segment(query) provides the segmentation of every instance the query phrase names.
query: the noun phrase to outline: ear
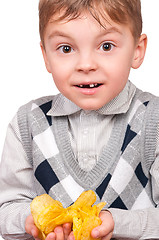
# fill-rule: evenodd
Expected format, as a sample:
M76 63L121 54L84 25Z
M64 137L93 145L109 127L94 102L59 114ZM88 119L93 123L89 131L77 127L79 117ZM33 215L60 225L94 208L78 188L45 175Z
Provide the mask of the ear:
M132 68L136 69L139 68L142 63L144 59L145 54L147 45L147 38L146 34L142 34L139 39L136 46L135 51L134 58L132 64Z
M48 60L45 48L42 43L43 42L40 42L40 46L42 51L43 56L46 68L49 73L51 73L50 65Z

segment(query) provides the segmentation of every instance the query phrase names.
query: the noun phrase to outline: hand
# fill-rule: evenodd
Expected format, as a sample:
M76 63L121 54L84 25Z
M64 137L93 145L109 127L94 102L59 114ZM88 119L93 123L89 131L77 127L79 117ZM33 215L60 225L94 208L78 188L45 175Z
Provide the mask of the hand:
M46 240L74 240L73 232L71 232L71 224L69 223L65 223L67 224L63 224L63 226L59 226L54 229L54 232L49 233L46 238ZM35 226L34 221L32 215L29 215L26 220L25 225L25 229L27 233L33 236L35 240L41 240L38 237L39 231L37 227Z
M108 211L101 211L99 215L100 219L101 217L102 223L101 225L97 227L92 230L91 235L94 238L101 238L101 240L110 240L112 237L114 226L114 221L112 216L110 212Z
M71 224L67 223L65 224L62 225L64 226L57 226L54 230L54 232L49 233L46 238L45 240L75 240L73 233L72 231L71 233Z
M29 234L33 236L35 240L40 240L38 237L39 231L37 227L35 226L34 221L32 215L30 215L26 218L25 225L25 231Z

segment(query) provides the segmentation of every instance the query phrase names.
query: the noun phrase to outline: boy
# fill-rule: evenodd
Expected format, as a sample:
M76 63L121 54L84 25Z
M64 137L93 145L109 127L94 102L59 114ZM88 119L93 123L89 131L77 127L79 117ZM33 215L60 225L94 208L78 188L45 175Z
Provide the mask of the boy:
M159 151L158 129L159 109L159 99L148 93L144 93L135 87L128 79L131 68L137 68L142 64L145 54L147 39L145 34L141 35L142 27L140 0L58 0L40 0L39 9L41 46L47 70L52 74L55 83L61 94L53 96L41 98L31 102L20 108L17 114L9 126L1 164L0 207L0 230L4 239L38 239L38 231L30 214L30 203L35 196L48 192L53 198L61 201L64 207L70 206L84 190L91 189L97 193L97 201L106 201L108 210L101 211L100 216L102 220L102 225L92 230L92 237L105 240L113 238L120 239L159 239L159 212L157 208L159 199L158 183ZM67 240L74 239L70 224L57 227L54 232L49 234L46 239Z

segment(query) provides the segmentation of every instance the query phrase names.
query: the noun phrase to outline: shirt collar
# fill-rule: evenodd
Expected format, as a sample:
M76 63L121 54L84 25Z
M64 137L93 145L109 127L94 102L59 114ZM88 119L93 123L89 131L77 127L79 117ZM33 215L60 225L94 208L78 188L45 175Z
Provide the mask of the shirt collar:
M120 93L118 96L117 96L112 100L101 108L97 110L94 110L97 112L104 115L108 115L117 114L126 113L129 108L130 105L135 93L136 89L136 87L129 81L128 81L125 87ZM47 115L56 116L64 116L73 114L81 110L83 110L60 93L53 97L52 107L47 114Z

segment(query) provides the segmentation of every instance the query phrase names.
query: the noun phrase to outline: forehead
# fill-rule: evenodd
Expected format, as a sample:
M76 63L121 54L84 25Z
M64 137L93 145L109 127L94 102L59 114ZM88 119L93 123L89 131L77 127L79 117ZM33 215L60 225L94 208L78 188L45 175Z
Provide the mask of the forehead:
M125 35L130 34L130 29L126 26L122 24L118 24L114 22L108 17L107 20L103 21L102 26L90 13L81 14L81 15L74 19L71 19L55 20L56 18L51 19L46 29L45 39L51 39L58 36L61 37L68 37L72 39L75 37L79 38L79 34L83 37L82 38L88 37L89 39L99 37L106 34L114 34L122 36L127 36Z
M100 4L98 4L97 8L94 12L89 9L83 9L76 11L72 11L72 13L67 12L68 9L66 8L61 8L57 13L55 10L55 12L51 17L46 26L46 28L49 23L60 24L58 23L64 24L70 21L77 19L82 19L89 15L96 21L93 21L97 23L101 26L106 29L109 25L114 25L114 24L123 26L124 25L129 28L132 33L133 33L133 26L132 22L127 15L128 14L123 14L118 20L117 18L113 16L113 12L110 11L108 15L108 12L106 8L105 8ZM82 20L81 23L82 25Z
M114 22L109 16L106 12L103 18L103 15L99 15L98 18L96 18L88 11L84 11L83 13L73 17L74 16L68 16L65 18L63 18L63 12L57 14L57 13L49 19L48 25L51 25L55 27L65 27L66 25L70 26L74 24L80 25L89 24L91 29L91 24L96 25L100 28L103 29L107 29L111 27L121 28L119 27L127 24L122 24Z
M55 14L51 16L50 20L47 22L52 23L63 23L63 24L76 19L87 19L88 17L88 16L92 18L102 26L104 27L105 26L108 24L114 23L113 22L113 21L108 14L108 13L103 10L103 14L101 11L98 11L98 15L93 14L88 10L84 10L80 13L81 12L75 12L71 14L66 15L66 10L62 10L62 8L60 11L55 13Z

